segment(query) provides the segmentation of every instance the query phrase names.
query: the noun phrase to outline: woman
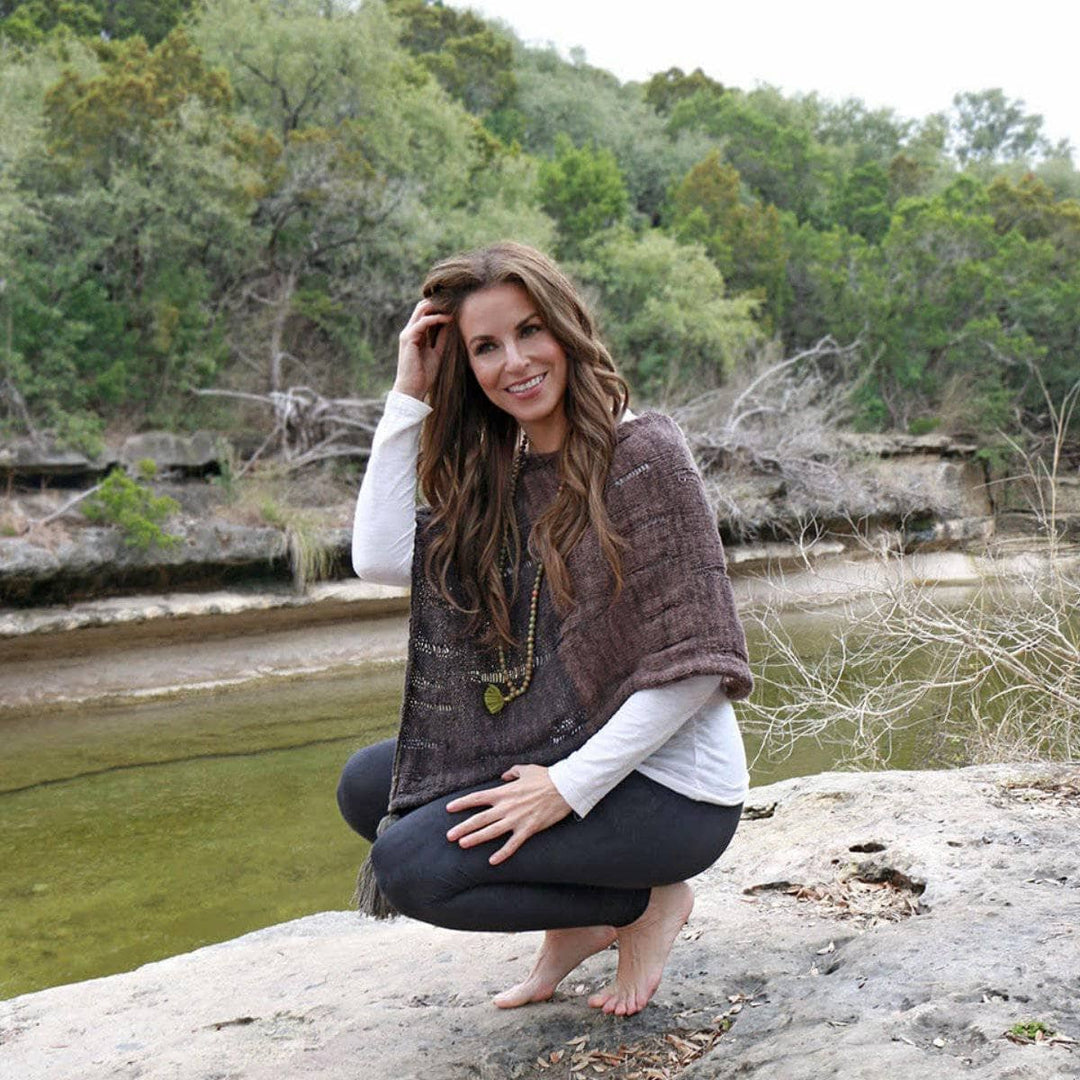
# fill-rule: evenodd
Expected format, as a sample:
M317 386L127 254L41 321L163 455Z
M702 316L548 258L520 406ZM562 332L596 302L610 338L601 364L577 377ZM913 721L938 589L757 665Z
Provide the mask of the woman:
M352 756L337 792L344 818L373 844L368 866L385 903L418 919L457 929L547 931L531 975L493 1000L501 1008L544 1000L583 959L618 941L617 977L588 1004L620 1016L640 1011L656 990L671 946L693 907L688 878L715 862L734 833L747 787L745 759L730 700L748 695L752 682L715 523L685 441L672 420L657 413L630 414L627 391L574 288L553 264L533 248L507 243L447 259L432 270L400 339L398 369L358 498L353 541L354 569L366 580L412 587L409 654L400 735ZM431 509L415 511L418 454L420 483Z

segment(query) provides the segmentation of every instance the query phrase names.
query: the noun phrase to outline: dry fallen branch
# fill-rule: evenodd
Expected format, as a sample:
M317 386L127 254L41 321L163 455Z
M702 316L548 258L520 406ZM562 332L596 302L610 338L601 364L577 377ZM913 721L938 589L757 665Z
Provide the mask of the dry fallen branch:
M726 384L669 409L685 431L705 477L709 495L721 516L743 536L753 536L759 526L728 492L739 475L774 478L788 513L801 520L803 526L823 531L823 523L853 510L894 504L897 513L939 508L940 493L917 490L883 490L889 484L873 469L876 460L853 449L844 433L852 418L852 393L857 385L858 340L844 347L828 336L809 348L782 360L766 349L749 365L737 371Z
M382 410L382 400L346 398L327 399L309 386L294 386L284 391L259 394L219 389L198 389L193 392L199 395L223 397L262 405L271 410L274 424L265 440L239 472L242 477L274 443L283 463L294 470L331 458L366 458L370 451L370 442Z

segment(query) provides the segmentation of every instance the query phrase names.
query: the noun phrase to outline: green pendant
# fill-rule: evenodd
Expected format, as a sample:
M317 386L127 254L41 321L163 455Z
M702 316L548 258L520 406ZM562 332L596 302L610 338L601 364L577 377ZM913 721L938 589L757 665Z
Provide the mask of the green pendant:
M500 713L507 702L507 699L499 687L493 684L489 684L485 687L484 696L484 703L489 713L494 715Z

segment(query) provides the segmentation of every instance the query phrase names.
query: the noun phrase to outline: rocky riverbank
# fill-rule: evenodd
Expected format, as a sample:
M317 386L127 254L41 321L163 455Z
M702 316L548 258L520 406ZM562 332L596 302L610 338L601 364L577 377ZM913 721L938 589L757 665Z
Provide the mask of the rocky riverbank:
M620 1021L588 1010L584 998L615 969L611 951L590 959L547 1003L505 1013L491 1007L490 997L526 967L536 935L467 935L402 920L379 924L344 911L320 914L107 978L42 991L0 1003L0 1074L32 1080L168 1078L172 1080L273 1080L318 1076L322 1080L491 1080L596 1076L818 1080L829 1075L876 1080L891 1076L1035 1080L1078 1075L1080 1061L1080 859L1075 840L1080 818L1080 767L991 766L949 772L828 774L790 780L754 790L734 844L718 865L695 881L697 904L654 1002L640 1015Z
M233 479L235 452L219 437L203 434L187 437L167 433L135 436L98 458L23 442L0 448L0 475L6 494L0 497L0 606L23 608L97 601L112 596L239 589L268 591L303 587L305 557L317 552L318 573L333 580L349 577L349 532L357 474L334 469L298 474L269 472ZM784 570L816 560L866 558L868 546L908 552L951 551L979 554L1001 539L1039 536L1039 507L1050 503L1028 480L993 475L973 442L939 436L843 435L813 460L788 461L727 451L690 432L690 439L703 469L733 568L740 572ZM119 529L86 520L79 498L112 469L153 462L155 493L173 498L180 508L166 527L175 541L147 548L128 545ZM1058 479L1054 506L1059 524L1080 534L1080 478L1069 475Z

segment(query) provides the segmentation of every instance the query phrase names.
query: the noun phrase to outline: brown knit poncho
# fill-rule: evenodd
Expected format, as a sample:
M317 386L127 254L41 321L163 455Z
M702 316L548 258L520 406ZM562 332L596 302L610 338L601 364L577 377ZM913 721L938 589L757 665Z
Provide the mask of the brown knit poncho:
M551 765L585 743L634 692L698 675L721 675L729 699L745 698L752 690L744 633L735 609L720 539L699 473L677 423L660 413L646 413L617 427L617 444L605 489L605 502L613 527L628 544L623 554L623 590L613 601L611 572L594 531L588 530L567 560L577 603L565 617L560 617L544 582L538 607L534 672L529 689L494 716L483 705L484 685L500 681L497 650L480 646L463 632L464 620L431 586L423 572L427 513L420 512L414 552L409 644L405 690L389 808L398 814L459 789L497 778L513 764ZM523 549L518 588L511 609L511 627L524 637L535 569L523 547L534 521L555 496L558 485L556 454L526 456L517 482L516 507ZM518 684L524 675L524 650L507 652L511 680Z

